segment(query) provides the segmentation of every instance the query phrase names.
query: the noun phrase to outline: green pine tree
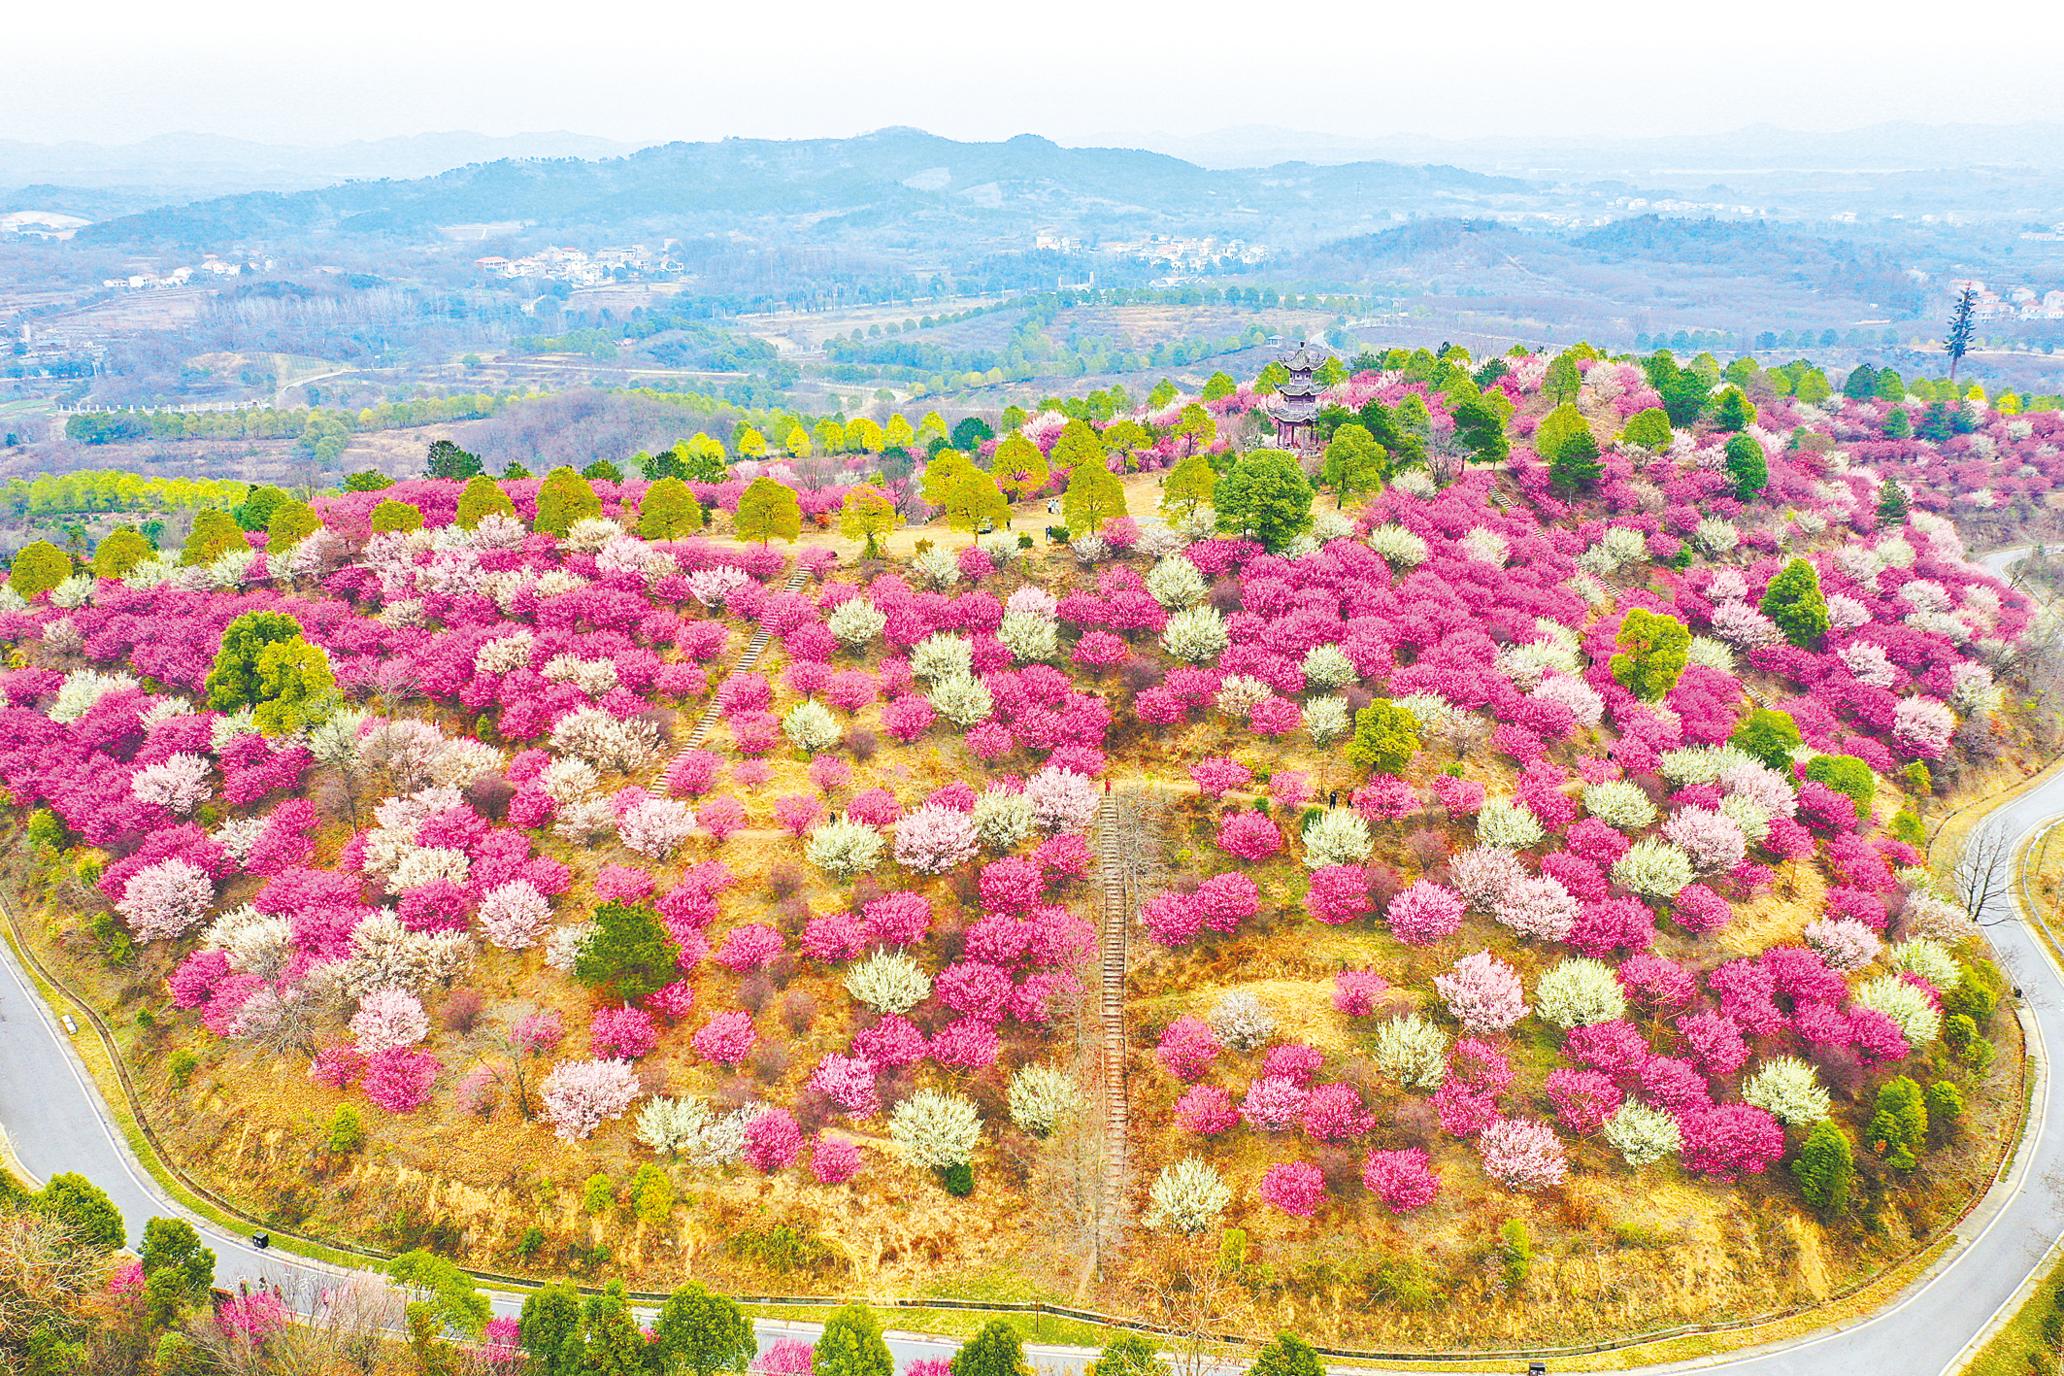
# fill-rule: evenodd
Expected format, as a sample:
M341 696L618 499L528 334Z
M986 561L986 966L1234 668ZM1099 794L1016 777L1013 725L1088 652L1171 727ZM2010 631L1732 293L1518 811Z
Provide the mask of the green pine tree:
M1248 1376L1323 1376L1323 1369L1315 1352L1304 1340L1284 1330L1262 1348L1248 1370Z
M468 480L484 471L481 459L447 438L431 441L427 449L425 472L427 477L450 480Z
M224 628L215 661L204 683L205 703L209 710L226 713L257 704L265 694L259 660L270 646L304 639L301 624L288 614L271 611L250 611L237 616Z
M581 1333L581 1301L579 1293L570 1283L558 1282L539 1288L526 1297L520 1314L518 1344L541 1376L580 1376L584 1354Z
M1847 1136L1832 1119L1822 1119L1812 1128L1790 1167L1807 1203L1823 1214L1830 1216L1840 1213L1846 1205L1854 1176L1853 1149Z
M882 1337L879 1323L870 1309L860 1305L848 1305L834 1311L826 1321L814 1350L812 1376L893 1376L896 1364Z
M612 998L627 1002L648 996L678 978L678 949L656 912L647 907L613 901L600 904L594 911L595 932L583 946L572 970L576 978L589 985L609 992Z
M699 1284L691 1282L669 1296L655 1321L653 1349L661 1371L668 1373L688 1373L692 1376L713 1376L717 1373L744 1371L757 1350L752 1325L735 1302L724 1296L712 1294Z
M1794 645L1810 649L1818 648L1831 623L1815 566L1809 560L1795 557L1769 582L1759 606Z
M1722 392L1714 408L1714 427L1722 432L1739 432L1754 422L1757 413L1754 406L1738 388L1730 386Z
M1455 424L1454 438L1469 454L1473 461L1486 464L1502 462L1510 456L1510 442L1506 427L1506 416L1500 408L1502 394L1468 397L1454 407L1451 414ZM1423 450L1417 456L1423 458Z
M1549 465L1551 486L1565 496L1591 489L1603 472L1596 441L1587 429L1573 434L1563 441Z
M1925 1146L1929 1127L1928 1109L1923 1091L1912 1078L1901 1075L1879 1087L1873 1112L1865 1131L1865 1144L1897 1170L1912 1170L1918 1163L1917 1152Z
M1012 1324L994 1319L956 1351L949 1363L950 1376L1030 1376L1031 1368L1024 1355L1021 1338Z
M1774 709L1753 708L1731 735L1729 742L1774 769L1788 770L1794 753L1803 743L1800 731L1790 714Z
M1749 501L1762 492L1768 484L1767 459L1761 444L1752 437L1744 434L1736 434L1729 437L1725 447L1725 462L1727 471L1734 484L1734 496L1741 501Z

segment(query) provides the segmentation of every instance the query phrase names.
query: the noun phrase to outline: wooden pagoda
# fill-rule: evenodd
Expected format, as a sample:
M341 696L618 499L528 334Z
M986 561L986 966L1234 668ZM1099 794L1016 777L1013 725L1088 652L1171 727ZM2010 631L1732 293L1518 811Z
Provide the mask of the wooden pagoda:
M1324 355L1313 351L1301 340L1296 349L1281 360L1290 375L1269 401L1267 411L1276 428L1278 446L1294 452L1310 452L1317 447L1316 424L1319 394L1323 390L1314 375L1324 362Z

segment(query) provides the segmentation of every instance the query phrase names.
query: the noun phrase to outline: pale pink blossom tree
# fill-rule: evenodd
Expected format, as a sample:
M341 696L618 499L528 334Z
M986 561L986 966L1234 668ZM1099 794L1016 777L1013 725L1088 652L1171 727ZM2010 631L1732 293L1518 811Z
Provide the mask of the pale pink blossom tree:
M1479 1034L1502 1031L1522 1019L1528 1012L1521 978L1512 967L1485 950L1458 959L1451 971L1435 978L1434 984L1450 1012L1466 1033Z
M540 1094L542 1114L560 1139L568 1142L584 1140L603 1124L627 1111L641 1091L635 1069L627 1059L589 1060L559 1062L544 1079Z

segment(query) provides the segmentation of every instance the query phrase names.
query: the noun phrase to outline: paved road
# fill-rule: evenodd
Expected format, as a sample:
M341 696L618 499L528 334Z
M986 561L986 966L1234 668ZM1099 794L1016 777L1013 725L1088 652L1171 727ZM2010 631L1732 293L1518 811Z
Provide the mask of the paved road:
M2051 1075L2032 1109L2031 1130L2012 1174L1964 1228L1966 1244L1875 1317L1768 1350L1753 1350L1711 1364L1737 1376L1825 1376L1829 1371L1927 1376L1951 1370L1968 1342L2012 1299L2064 1228L2064 1204L2048 1179L2064 1179L2064 1075ZM109 1126L98 1094L55 1020L0 942L0 1117L25 1168L40 1179L60 1171L78 1171L98 1183L121 1209L134 1240L151 1215L188 1217L218 1254L217 1281L229 1289L244 1281L278 1285L307 1309L340 1272L275 1250L263 1252L166 1199ZM2013 919L2011 895L1982 914L2004 964L2019 984L2036 1034L2031 1046L2047 1064L2047 1048L2064 1047L2064 976L2024 923ZM1990 815L1981 829L2018 840L2064 814L2064 773ZM1092 1352L1060 1347L1028 1347L1027 1354L1043 1373L1077 1371ZM953 1343L895 1333L889 1343L901 1366L921 1357L950 1356ZM757 1325L762 1346L784 1336L811 1336L814 1325L763 1321ZM2005 551L1982 561L2001 573L2021 551ZM519 1297L493 1294L496 1313L516 1313ZM1555 1372L1582 1371L1582 1361L1556 1360ZM1517 1362L1486 1364L1486 1371L1518 1371Z
M68 1038L15 961L11 948L0 945L0 1117L19 1161L39 1182L65 1170L83 1174L100 1186L122 1212L133 1246L140 1241L144 1223L153 1216L181 1216L194 1224L217 1255L216 1284L231 1290L244 1283L279 1287L301 1312L315 1312L322 1294L344 1273L336 1268L278 1250L254 1248L245 1236L230 1232L172 1202L141 1167L104 1116L99 1092L67 1044ZM901 1366L919 1358L951 1356L954 1343L895 1333L889 1343ZM782 1337L813 1337L816 1325L765 1320L756 1325L763 1347ZM1039 1350L1041 1370L1060 1372L1079 1368L1084 1355L1062 1349ZM495 1313L513 1315L521 1308L519 1296L490 1292Z

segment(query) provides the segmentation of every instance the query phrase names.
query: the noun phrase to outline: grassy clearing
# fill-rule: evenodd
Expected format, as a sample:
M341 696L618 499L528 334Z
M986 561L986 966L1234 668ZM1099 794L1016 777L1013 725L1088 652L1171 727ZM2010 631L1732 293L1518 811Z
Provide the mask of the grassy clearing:
M961 1340L971 1337L998 1315L972 1310L896 1306L878 1308L876 1312L886 1330L930 1338ZM1037 1314L1012 1314L1004 1316L1027 1343L1099 1349L1126 1332L1120 1328ZM834 1312L834 1306L748 1305L741 1306L750 1317L763 1320L802 1323L821 1323Z
M1963 1369L1964 1376L2028 1376L2032 1373L2056 1371L2058 1359L2057 1347L2043 1337L2044 1318L2064 1299L2064 1258L2051 1258L2027 1301L2013 1316L1975 1355Z

